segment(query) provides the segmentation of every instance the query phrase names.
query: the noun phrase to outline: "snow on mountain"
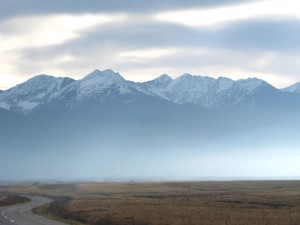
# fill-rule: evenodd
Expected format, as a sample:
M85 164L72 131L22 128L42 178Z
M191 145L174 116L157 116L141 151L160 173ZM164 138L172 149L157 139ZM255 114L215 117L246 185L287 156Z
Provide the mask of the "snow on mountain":
M103 71L97 70L96 70L89 74L79 81L81 90L82 89L84 89L92 87L94 88L97 87L102 89L110 86L116 83L121 83L125 81L123 77L118 73L117 73L112 70L108 69Z
M125 80L120 74L113 71L113 70L108 69L102 71L96 70L79 80L75 80L68 78L56 78L52 76L43 75L39 75L0 94L0 108L24 114L26 114L33 110L37 109L43 106L54 105L58 103L71 108L77 104L85 101L92 100L103 101L118 95L133 94L140 94L153 95L152 93L144 89L133 82Z
M78 86L78 93L79 98L84 98L96 95L101 95L105 93L110 96L114 90L117 94L124 94L138 92L142 90L136 86L134 82L127 81L118 73L117 73L112 70L108 69L103 71L97 70L94 71L82 79L78 81L78 84L73 84Z
M215 97L218 93L231 87L234 82L233 80L227 78L221 77L219 79L215 79L210 77L197 76L188 74L184 74L176 79L171 79L168 75L163 75L158 78L151 81L145 82L142 84L145 88L154 93L164 98L179 104L192 103L200 105L204 107L210 108L213 103Z
M282 89L282 91L287 92L300 93L300 82L298 82L292 85Z
M148 90L164 98L179 104L189 103L193 103L198 104L202 106L207 107L211 104L211 97L215 94L220 91L228 88L232 85L233 81L227 78L222 78L216 79L209 77L197 76L188 74L184 74L176 79L173 79L167 75L163 75L154 80L142 83L143 86Z
M270 89L264 89L265 93L271 90L279 91L261 79L254 78L242 79L235 81L225 77L220 77L217 79L210 77L185 74L173 80L170 76L164 74L153 80L141 83L137 83L125 80L120 74L108 69L102 71L96 70L79 80L75 80L68 78L56 78L51 76L43 75L37 76L0 94L0 108L24 114L26 114L33 110L43 107L59 105L65 107L72 108L85 102L92 101L102 102L121 95L150 95L162 98L178 104L192 103L210 109L224 109L233 108L242 105L246 107L248 103L250 109L254 107L259 99L250 98L256 93L268 85ZM291 86L288 90L296 90L296 88Z
M242 79L238 80L232 85L231 89L233 89L239 92L243 92L245 94L249 94L256 90L264 84L266 84L268 83L264 81L256 78L250 78L246 79Z
M87 100L93 100L102 101L106 99L111 98L117 95L132 94L151 94L151 93L138 86L133 82L125 80L120 74L113 71L113 70L108 69L102 71L96 70L86 76L82 79L74 82L63 89L55 93L55 101L66 101L66 105L69 107L73 107L75 105Z
M255 78L243 79L235 81L225 77L220 77L217 79L205 76L199 76L187 74L185 74L175 79L173 79L167 75L163 75L151 81L145 82L141 84L144 88L166 99L179 104L193 103L211 109L216 109L234 107L241 103L247 96L249 96L264 84L268 84L264 81Z
M73 82L74 80L70 78L56 78L52 76L44 75L39 75L32 78L25 82L3 92L0 96L0 107L8 110L25 114L34 109L41 104L45 104L54 93Z
M250 103L248 99L256 93L261 90L266 86L269 86L274 89L273 87L266 82L262 80L255 78L249 78L247 79L241 79L234 82L228 89L224 90L217 95L216 99L215 104L212 108L219 108L226 109L231 107L235 107L242 104L248 103L249 109L253 108L255 106L256 102L252 101Z

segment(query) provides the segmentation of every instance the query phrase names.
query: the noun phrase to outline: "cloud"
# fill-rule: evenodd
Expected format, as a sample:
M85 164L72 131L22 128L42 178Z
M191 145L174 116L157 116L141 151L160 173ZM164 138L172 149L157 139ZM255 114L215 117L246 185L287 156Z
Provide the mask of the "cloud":
M249 2L241 4L232 5L226 6L219 6L212 8L189 9L185 9L177 11L173 11L161 12L154 16L154 19L164 21L170 22L177 23L188 26L199 26L205 27L216 26L221 24L249 19L262 18L269 18L277 20L283 18L300 20L300 14L299 10L300 4L298 0L262 0L264 1Z
M74 15L61 14L57 15L51 15L19 17L0 23L0 30L6 30L7 32L0 34L0 40L1 44L0 51L2 52L24 48L28 48L52 45L62 44L65 42L79 37L80 33L93 27L113 22L124 19L125 15L98 15L94 14Z
M280 0L274 0L274 9L269 10L268 16L254 16L253 5L270 4L270 0L256 1L160 1L119 1L97 1L91 0L88 5L85 1L77 1L72 5L70 0L54 1L44 1L28 0L28 7L21 0L3 0L0 4L0 12L13 10L13 14L7 15L0 14L0 39L2 43L0 47L0 88L6 88L25 80L36 74L45 73L60 76L68 76L76 78L80 78L96 68L102 69L111 68L118 71L128 79L139 81L151 79L163 73L168 73L175 77L186 72L217 77L222 75L235 79L255 76L264 79L277 86L281 87L299 80L298 52L299 48L300 22L296 17L296 12L289 17L286 12L289 5L283 8L284 16L271 16L270 11L278 13L276 6ZM173 22L152 18L170 11L189 12L190 7L200 9L210 13L214 10L250 9L247 19L236 18L217 21L208 26L192 26L177 22ZM146 4L138 9L142 3ZM224 18L221 16L211 18ZM265 13L266 9L260 10Z
M144 49L129 51L127 51L119 53L119 56L123 58L127 58L130 60L137 61L149 58L156 58L156 59L165 57L169 55L176 54L177 52L175 48L172 49L168 48L159 48L155 49Z
M81 34L92 28L108 25L108 24L121 22L126 19L126 14L87 14L79 15L57 14L54 15L34 15L22 17L18 17L2 21L0 21L0 43L0 76L1 88L7 88L18 80L18 77L25 76L29 76L28 72L43 72L40 70L37 71L33 69L39 67L39 65L43 65L45 70L49 69L47 65L48 61L41 63L40 60L35 60L33 56L26 54L27 51L32 51L33 49L46 48L56 46L60 46L81 37ZM61 62L72 61L73 56L66 54L60 55L54 60L59 65ZM52 72L64 72L57 69Z
M216 78L220 76L226 76L235 79L246 78L255 76L259 78L264 79L277 87L283 87L297 81L299 68L297 55L283 55L277 52L252 50L242 51L238 49L227 49L226 46L220 47L202 46L183 46L159 48L138 48L135 50L127 49L122 42L117 45L100 45L96 43L88 48L76 49L70 46L65 48L63 52L59 45L56 52L52 47L50 51L44 49L27 53L30 57L23 57L25 61L19 62L20 65L27 70L38 71L46 71L55 75L62 75L71 76L79 79L89 72L97 68L101 69L112 68L120 73L127 79L138 81L143 81L151 79L163 73L176 77L186 72L194 74L211 76ZM34 67L26 68L27 65L32 65L25 60L33 60L35 63ZM289 64L289 68L286 68L286 64Z
M255 49L262 51L273 51L280 52L283 54L288 54L299 50L299 39L297 38L300 34L300 21L288 20L277 21L261 20L249 20L251 21L239 22L232 24L225 29L214 32L214 36L218 37L218 41L214 43L220 45L225 46L229 48L239 49L240 51L251 50ZM213 40L210 42L213 43Z
M100 13L133 13L142 14L156 12L163 10L165 10L198 7L208 7L220 5L231 4L238 2L247 2L252 0L184 0L186 1L178 0L142 0L101 0L78 1L70 0L42 0L44 1L36 0L1 0L0 5L0 18L8 18L17 17L25 15L40 15L63 14L71 14Z

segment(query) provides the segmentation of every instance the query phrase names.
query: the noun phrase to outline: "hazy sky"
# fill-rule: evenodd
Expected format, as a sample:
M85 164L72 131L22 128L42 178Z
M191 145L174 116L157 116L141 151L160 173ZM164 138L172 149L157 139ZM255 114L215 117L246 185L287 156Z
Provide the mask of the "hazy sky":
M17 0L0 0L0 89L5 89L23 81L35 75L43 73L59 76L82 77L96 68L101 69L111 68L119 72L127 79L138 81L149 80L161 74L166 73L176 77L186 72L214 77L225 76L235 79L255 76L265 80L277 87L283 87L300 80L300 0L150 0Z

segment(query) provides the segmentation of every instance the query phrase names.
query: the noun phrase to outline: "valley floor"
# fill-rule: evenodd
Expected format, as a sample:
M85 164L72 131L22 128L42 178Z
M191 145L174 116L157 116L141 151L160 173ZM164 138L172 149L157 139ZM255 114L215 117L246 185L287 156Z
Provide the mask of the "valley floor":
M22 203L29 202L30 200L29 198L21 196L15 195L9 195L5 194L1 193L3 194L0 193L0 207L13 205Z
M55 198L54 202L36 210L40 213L70 221L77 221L81 224L102 225L284 225L295 225L300 224L300 181L218 181L213 182L168 182L122 183L114 182L71 184L29 185L10 187L0 187L0 191L4 191L22 194L41 195Z

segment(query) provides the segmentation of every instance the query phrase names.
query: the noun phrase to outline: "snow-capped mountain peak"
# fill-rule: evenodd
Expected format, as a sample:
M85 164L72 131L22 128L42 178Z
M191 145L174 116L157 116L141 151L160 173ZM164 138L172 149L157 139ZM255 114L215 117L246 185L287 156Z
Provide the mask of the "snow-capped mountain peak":
M243 99L252 94L260 87L263 87L266 82L262 80L255 78L242 79L237 81L224 77L220 77L217 79L206 76L193 75L186 73L174 79L168 79L168 82L159 82L162 78L160 77L151 81L143 83L144 87L154 93L166 99L179 104L192 103L208 108L227 108L232 107L240 103Z
M168 83L172 81L172 77L170 77L170 76L166 74L163 74L161 75L157 78L153 80L158 82L156 83Z
M160 96L162 95L161 91L165 90L167 87L173 80L170 76L166 74L163 74L158 77L152 80L141 83L138 83L138 86L143 89L153 93Z
M292 85L282 89L282 91L287 92L300 93L300 82L298 82Z
M239 87L240 89L244 89L250 92L251 91L255 90L256 89L262 85L264 84L268 84L266 82L260 79L254 78L248 78L246 79L241 79L236 81L234 85Z
M151 81L146 82L142 83L143 87L148 90L168 100L181 104L188 103L192 103L207 107L212 101L211 95L227 88L235 81L229 79L221 78L217 80L213 78L205 76L192 75L188 73L186 73L174 79L173 79L167 75L163 75Z
M86 76L82 79L80 81L81 87L93 85L102 84L110 85L113 83L117 82L121 82L125 81L123 77L118 73L114 72L114 71L109 69L102 71L98 70L95 70L91 73Z
M87 75L82 79L98 78L100 77L105 78L105 77L108 78L108 77L118 79L123 79L123 78L119 73L115 72L114 71L110 69L102 70L102 71L97 69Z
M53 106L57 105L71 108L76 107L85 102L91 102L96 101L97 104L104 101L109 100L117 96L129 94L132 96L149 95L163 98L178 104L193 103L209 109L229 109L240 105L247 106L250 101L251 107L255 106L255 96L260 96L265 93L273 93L279 91L264 81L256 78L241 79L236 81L225 77L214 78L206 76L193 75L186 73L174 79L168 75L164 74L152 80L141 83L137 83L125 80L120 74L110 69L105 70L96 70L79 80L75 80L68 78L58 78L46 75L39 75L30 79L27 81L1 93L0 96L0 107L12 111L25 114L33 110L38 109L43 106ZM300 89L300 82L283 90L285 91L295 92Z
M85 96L89 96L95 94L99 95L99 94L113 86L118 86L126 83L126 81L120 74L113 71L114 70L106 69L108 70L99 71L101 70L96 70L86 76L82 79L77 82L79 86L77 92L78 90L79 95Z
M66 77L56 77L49 75L42 74L34 77L21 84L20 84L4 92L8 94L19 95L29 95L33 94L33 95L38 92L42 91L45 95L53 93L53 92L58 90L71 83L75 81L74 80L70 78ZM42 95L38 95L40 96L36 96L39 98L43 97Z
M21 84L17 85L17 86L10 89L5 92L8 95L24 95L33 94L40 91L40 90L44 90L46 89L50 91L51 90L55 87L59 87L62 80L49 75L42 74L34 77Z
M75 81L70 78L64 78L60 77L58 78L48 75L42 74L34 77L30 79L25 82L3 92L0 96L0 107L13 111L17 112L26 113L34 109L41 104L45 103L49 99L52 94L68 85Z
M55 94L55 101L64 102L67 107L73 108L85 101L93 101L95 100L99 102L112 98L118 95L122 95L132 93L149 93L145 90L144 90L133 82L125 80L119 73L117 73L110 69L101 71L99 70L95 70L86 76L79 80L73 83L67 87Z

